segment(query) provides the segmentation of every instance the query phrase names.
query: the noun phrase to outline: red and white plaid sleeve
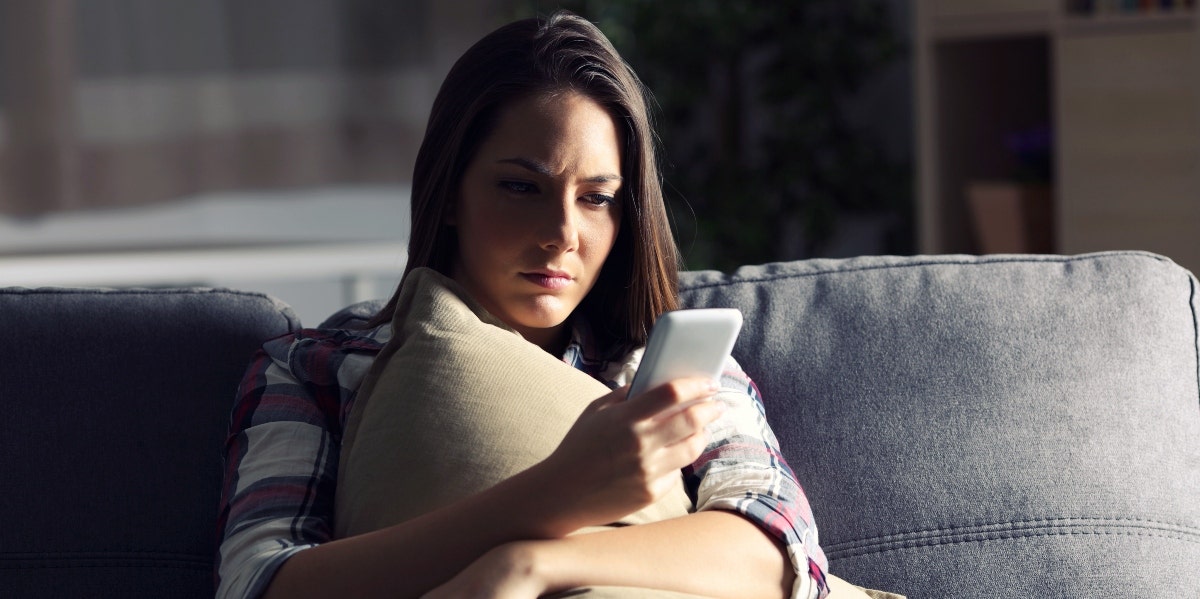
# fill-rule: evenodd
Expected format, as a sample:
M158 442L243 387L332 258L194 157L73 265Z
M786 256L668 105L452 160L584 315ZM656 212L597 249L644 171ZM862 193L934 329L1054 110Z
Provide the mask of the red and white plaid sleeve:
M383 343L369 335L343 331L306 330L270 341L254 357L239 388L226 445L226 465L218 523L221 540L215 570L218 597L261 597L278 568L295 553L329 540L332 535L333 502L343 423L354 393Z

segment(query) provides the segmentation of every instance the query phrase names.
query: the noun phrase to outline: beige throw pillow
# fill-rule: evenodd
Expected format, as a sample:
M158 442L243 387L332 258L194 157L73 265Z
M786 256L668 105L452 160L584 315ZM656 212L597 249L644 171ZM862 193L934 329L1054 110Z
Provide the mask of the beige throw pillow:
M606 386L537 347L483 309L457 283L430 269L415 269L405 279L393 323L393 335L378 356L360 388L345 428L339 466L335 511L335 532L338 537L360 534L399 523L488 488L543 460L556 448L584 408L595 399L609 392ZM672 493L650 507L621 520L620 524L636 524L684 515L693 508L683 489L682 479Z

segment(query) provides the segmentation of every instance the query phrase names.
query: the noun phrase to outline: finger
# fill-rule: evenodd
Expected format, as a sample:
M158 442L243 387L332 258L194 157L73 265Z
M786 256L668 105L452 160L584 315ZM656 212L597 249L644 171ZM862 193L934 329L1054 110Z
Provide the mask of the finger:
M687 437L668 447L664 448L664 460L677 470L693 464L699 459L709 444L709 435L703 430L695 434Z
M715 395L697 398L673 405L667 407L657 413L652 415L649 420L655 423L663 422L679 416L683 413L695 409L705 410L712 409L718 410L718 416L726 410L728 406L723 402L719 401Z
M588 404L583 413L595 412L606 408L624 401L628 391L628 385L626 385L599 397Z
M643 434L652 437L655 443L661 446L670 446L703 432L709 424L717 420L727 410L724 402L709 398L689 401L677 408L672 408L644 422Z
M672 407L677 406L693 400L701 400L713 396L719 389L717 382L711 379L700 377L688 377L674 380L654 388L636 397L630 398L625 404L629 416L635 419L642 419L654 416Z

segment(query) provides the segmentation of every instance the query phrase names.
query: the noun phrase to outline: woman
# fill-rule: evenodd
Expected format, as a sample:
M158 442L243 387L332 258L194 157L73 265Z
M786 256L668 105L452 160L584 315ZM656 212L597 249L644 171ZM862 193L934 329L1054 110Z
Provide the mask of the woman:
M388 338L399 292L365 330L305 331L268 343L249 367L233 414L220 525L223 538L216 568L221 596L324 596L533 597L583 586L604 585L651 588L718 597L814 597L825 594L825 562L806 501L777 449L752 385L738 369L723 378L724 391L739 394L736 406L710 400L719 388L712 381L683 379L627 399L625 385L656 316L676 307L677 258L665 214L647 110L640 83L600 32L584 19L560 12L546 19L518 21L487 35L456 63L439 92L415 167L412 198L413 228L406 274L427 266L454 280L491 314L541 348L616 388L586 409L550 457L500 484L411 520L370 533L333 540L331 531L339 440L359 383ZM676 519L571 536L581 528L609 523L656 500L682 469L697 497L698 511ZM753 426L707 427L729 410Z

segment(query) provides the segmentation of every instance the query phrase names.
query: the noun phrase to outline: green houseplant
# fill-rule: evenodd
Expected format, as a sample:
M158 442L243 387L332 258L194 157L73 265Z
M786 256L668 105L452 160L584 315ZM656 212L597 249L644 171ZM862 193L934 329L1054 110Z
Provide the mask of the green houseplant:
M884 0L721 1L717 0L566 0L553 5L530 1L517 10L522 17L563 7L595 21L653 91L658 104L666 194L688 267L725 269L741 264L817 256L836 232L839 216L851 211L891 213L894 230L908 225L910 187L907 166L890 159L870 136L851 125L844 104L869 75L899 57L902 49Z

